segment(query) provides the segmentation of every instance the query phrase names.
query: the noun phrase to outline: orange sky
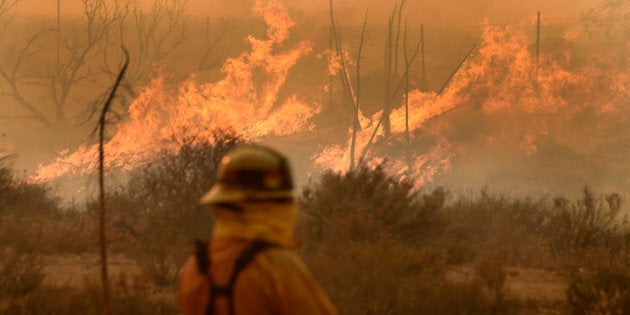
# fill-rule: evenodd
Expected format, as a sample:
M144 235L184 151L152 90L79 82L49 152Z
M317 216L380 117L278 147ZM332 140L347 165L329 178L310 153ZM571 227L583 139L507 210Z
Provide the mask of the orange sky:
M600 2L599 0L447 0L406 0L406 14L410 19L440 27L475 24L479 23L486 18L492 23L496 24L518 22L524 18L534 16L537 10L542 11L544 17L551 20L576 20L582 12ZM369 20L383 21L398 1L394 0L333 0L338 19L353 23L360 23L365 10L369 9ZM235 1L217 0L189 0L190 13L194 15L209 16L248 15L255 0L239 0ZM55 15L57 8L57 0L18 0L18 12L22 14ZM328 0L281 0L287 7L297 9L309 14L319 14L324 20L328 11ZM61 0L63 14L75 14L80 12L80 0ZM141 0L145 5L149 5L153 1Z

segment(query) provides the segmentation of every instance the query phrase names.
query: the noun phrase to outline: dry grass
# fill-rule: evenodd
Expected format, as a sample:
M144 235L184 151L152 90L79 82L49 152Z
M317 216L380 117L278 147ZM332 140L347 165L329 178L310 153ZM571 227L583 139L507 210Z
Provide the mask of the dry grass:
M300 251L316 278L344 314L507 314L628 312L630 233L617 217L621 207L617 195L600 197L587 188L582 198L573 202L563 199L521 199L483 191L476 195L455 196L442 189L415 191L411 182L400 181L386 174L383 169L362 167L348 174L327 173L306 188L299 200L302 211L297 233L303 245ZM233 142L227 141L224 146L190 146L175 154L164 153L162 160L132 174L129 185L119 187L107 196L110 209L110 249L116 257L126 257L113 276L114 305L117 314L173 314L177 312L173 296L178 269L190 251L190 240L209 236L211 220L208 210L196 206L196 199L211 184L205 175L212 173L220 156ZM100 314L100 286L97 281L75 277L74 281L63 283L46 281L46 273L56 269L45 264L58 261L41 257L80 257L76 264L62 263L70 269L89 264L96 274L96 262L85 258L94 256L96 226L92 202L81 211L61 209L46 187L24 183L5 168L0 174L1 194L0 246L3 250L0 265L0 313L23 314L61 314L80 309L87 314ZM209 164L207 156L214 156Z

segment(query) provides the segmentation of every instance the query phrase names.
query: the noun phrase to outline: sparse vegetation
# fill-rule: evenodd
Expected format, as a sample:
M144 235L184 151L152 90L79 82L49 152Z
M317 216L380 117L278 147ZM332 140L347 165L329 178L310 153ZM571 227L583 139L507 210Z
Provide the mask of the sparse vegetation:
M270 76L264 71L253 71L254 89L279 90L264 102L273 107L293 95L321 104L322 82L328 80L329 103L312 119L317 128L329 128L337 136L353 120L350 173L325 172L303 190L299 200L302 212L296 233L303 246L299 249L314 275L343 314L506 314L521 313L630 314L630 230L622 215L622 197L614 193L602 196L586 187L577 201L561 197L523 198L486 191L459 195L444 188L417 189L413 181L389 175L383 166L369 167L360 163L372 145L390 148L384 156L406 156L410 176L412 147L420 155L442 138L458 143L480 144L480 150L499 144L499 150L526 147L530 159L552 167L566 164L573 178L614 182L614 186L627 185L627 111L629 0L606 0L582 16L586 36L578 35L571 26L559 25L547 41L548 54L534 64L527 58L530 47L525 34L499 31L471 50L472 77L465 85L455 82L452 62L479 40L479 28L445 30L432 25L429 61L429 85L424 72L424 47L421 65L399 42L403 1L392 11L387 34L362 27L360 35L356 25L343 38L360 38L359 43L326 42L326 29L305 15L295 36L267 47L277 53L305 38L312 41L312 53L278 84L263 84ZM84 0L81 16L65 16L58 29L36 17L23 19L15 13L17 0L0 0L0 40L6 48L0 67L0 98L8 104L0 114L1 121L35 123L40 129L37 142L52 150L70 148L85 140L83 130L93 118L94 104L98 104L120 56L116 52L121 41L128 41L134 59L116 115L128 107L140 87L156 77L163 77L170 91L187 76L206 84L221 76L221 62L249 45L258 46L265 31L260 20L229 18L216 20L187 13L185 0L158 0L148 11L132 0ZM160 151L150 163L124 174L128 182L110 189L107 196L109 251L122 262L111 276L113 305L115 314L176 314L174 295L178 272L195 238L208 238L213 220L208 209L198 206L197 199L214 183L220 156L243 140L219 131L213 139L177 138L177 151ZM86 262L72 280L52 281L54 260L60 256L84 262L98 249L96 201L67 205L54 195L54 186L28 181L5 164L8 158L0 147L0 314L101 314L100 285L90 277L95 261ZM391 107L409 99L409 83L423 92L415 103L432 118L416 118L418 125L410 142L409 107L405 114L405 142L401 134L370 142L360 151L355 139L362 126L358 123L380 110L384 133L389 135ZM428 105L433 99L466 108L437 123ZM325 49L334 47L343 68L341 86L326 71ZM262 67L276 68L261 58L247 56ZM441 98L450 83L463 86ZM344 59L357 47L357 60ZM540 287L551 283L561 288L555 291ZM530 291L522 283L541 284ZM401 74L407 78L405 94L402 87ZM351 80L349 69L356 66L356 76ZM406 70L397 67L404 56ZM573 134L575 125L586 127ZM196 94L182 86L182 92Z
M440 187L429 191L415 189L412 181L397 179L387 174L382 166L371 168L361 165L353 171L343 174L328 172L305 188L299 200L302 212L296 233L303 244L301 252L315 276L344 314L407 314L430 313L453 314L503 314L523 311L584 314L596 312L627 312L630 293L628 282L629 232L621 217L621 200L617 194L600 197L591 189L584 189L582 198L574 202L561 198L516 198L486 191L476 194L453 194ZM212 144L186 139L178 152L162 152L156 161L131 173L129 183L115 188L106 200L110 209L110 250L129 259L133 263L113 275L113 307L119 314L176 314L174 295L178 269L189 252L191 239L209 236L212 219L208 210L197 206L197 199L215 180L213 175L221 156L241 140L226 134L218 134ZM21 314L62 313L84 308L87 314L99 314L100 289L95 281L84 280L82 286L54 283L46 280L46 257L67 253L95 252L96 245L94 202L64 210L55 198L50 197L50 188L21 180L5 166L0 173L2 212L0 243L3 253L0 257L0 312ZM542 301L522 295L514 284L520 275L530 269L543 270L564 280L565 294L558 294L555 301Z
M453 314L503 314L523 311L584 314L596 312L627 312L630 290L627 266L629 232L620 217L621 201L615 193L601 198L590 189L585 189L582 198L574 202L561 198L521 199L484 191L478 194L452 194L442 188L427 191L414 189L413 182L397 179L385 173L382 166L372 168L362 165L347 174L328 172L305 188L299 200L302 211L297 234L303 244L301 251L315 276L344 314L407 314L430 313ZM118 314L176 314L174 295L178 269L189 252L191 239L209 236L212 219L208 211L197 206L197 199L215 180L213 174L221 156L241 140L225 134L218 134L212 145L187 139L179 152L163 152L160 159L132 173L128 184L116 188L106 199L110 208L110 250L133 261L126 272L113 275L113 306ZM61 313L84 308L87 314L99 314L100 287L94 281L84 280L83 287L46 282L45 257L62 253L95 252L95 223L94 203L88 203L85 209L62 209L58 200L50 197L50 188L20 180L6 166L2 171L1 221L0 312L22 314ZM566 295L559 294L556 302L545 302L521 296L512 283L529 267L555 274L565 281Z
M347 174L325 173L319 182L309 185L301 198L301 205L305 215L302 219L300 229L304 244L303 253L316 275L344 314L385 313L398 314L439 313L508 314L522 311L555 312L584 309L586 304L617 303L606 310L617 311L629 289L621 280L611 288L589 278L575 278L573 271L580 267L596 273L599 267L592 262L594 250L604 250L597 259L606 260L618 256L611 249L626 251L628 230L619 221L620 198L615 194L600 198L590 189L586 188L582 199L572 202L562 198L548 199L515 198L483 190L480 194L453 196L441 188L428 192L414 190L411 182L399 181L383 172L381 167L370 169L364 166ZM523 297L509 285L519 276L518 271L527 268L545 268L567 278L567 301L560 295L556 304L550 305ZM619 272L620 263L611 269ZM565 246L557 246L560 239Z

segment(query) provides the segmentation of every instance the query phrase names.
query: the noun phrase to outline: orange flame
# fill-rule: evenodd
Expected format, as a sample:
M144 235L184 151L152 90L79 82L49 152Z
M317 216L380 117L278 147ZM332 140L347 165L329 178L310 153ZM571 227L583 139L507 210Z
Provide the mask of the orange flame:
M380 122L383 110L370 116L360 113L361 130L356 135L355 159L362 157L367 164L381 163L387 158L389 170L394 174L413 177L419 186L433 180L436 175L451 170L454 156L466 154L466 143L449 134L459 126L449 126L449 121L435 122L447 112L463 107L475 113L482 123L494 123L493 134L478 135L482 144L493 145L502 141L509 142L525 156L534 156L540 151L540 138L557 133L559 116L566 121L585 110L624 122L629 112L623 110L630 98L630 74L604 58L592 66L571 66L570 51L560 51L560 58L549 53L536 57L531 50L532 41L526 30L532 28L531 21L523 28L485 25L479 47L462 66L441 93L412 90L406 96L409 104L408 117L404 104L399 104L390 113L391 138L385 139L382 129L375 131ZM178 147L173 139L189 136L208 141L217 129L227 129L246 139L255 140L268 135L285 136L304 130L316 130L309 119L321 110L319 105L304 102L295 94L279 101L278 93L285 83L289 71L301 57L310 52L311 44L303 41L291 49L274 55L272 47L287 40L294 23L279 3L257 1L253 11L264 19L268 27L266 39L247 37L252 49L235 58L227 59L222 68L225 78L218 82L198 83L193 76L181 84L177 93L168 92L162 78L154 79L129 106L129 121L118 126L106 147L108 167L132 168L146 162L155 153L164 149L176 151ZM84 174L92 171L96 153L96 146L82 146L74 152L64 151L52 164L40 167L36 179L46 180L66 174ZM342 172L350 166L350 147L352 130L348 129L347 137L340 143L324 148L312 158L316 167ZM407 152L393 156L368 147L389 146L393 141L403 145L408 121L411 145L405 148ZM339 74L341 57L329 50L320 54L329 58L328 75ZM580 42L580 32L569 30L564 38L573 45ZM264 72L265 82L255 82L255 72ZM351 65L352 61L347 52L343 51L345 60ZM630 64L630 54L620 55Z
M437 132L422 129L428 121L462 105L478 105L485 117L500 114L503 119L499 135L486 138L491 142L498 138L514 140L514 144L526 156L536 155L538 137L550 135L550 119L565 115L570 117L589 108L595 109L597 113L604 114L619 113L618 106L630 97L629 89L630 77L624 70L604 71L591 67L571 68L564 66L550 54L540 55L538 60L531 50L532 39L526 36L526 28L532 29L530 24L520 28L485 25L479 48L457 73L446 90L440 94L413 90L408 93L409 107L408 123L412 141L419 131L433 136L435 140L431 148L424 153L414 153L411 161L405 161L403 157L390 158L389 168L397 174L412 174L420 186L429 181L436 175L452 168L450 160L458 153L463 153L463 146ZM313 160L316 165L338 171L346 171L350 164L350 137L353 130L349 130L347 144L327 147ZM406 111L403 103L390 114L391 132L392 141L402 141L406 128ZM363 152L381 115L382 111L369 118L362 118L369 122L357 136L356 152ZM384 156L378 153L370 152L366 158L381 162ZM568 31L570 40L575 41L580 32ZM376 134L375 143L384 137L380 131ZM519 128L515 128L514 123L520 123ZM526 122L518 121L526 118Z
M295 94L284 100L278 100L278 92L285 82L288 72L300 58L311 51L310 43L303 41L293 48L278 54L272 52L273 45L286 41L294 24L281 4L276 1L257 1L253 12L263 18L268 27L266 39L258 39L251 36L247 37L252 49L235 58L228 58L221 69L225 76L221 81L210 83L198 83L193 75L183 83L176 94L168 92L162 78L154 79L130 105L128 122L118 125L111 139L106 145L106 167L133 168L145 162L155 153L165 149L175 151L178 145L172 139L190 136L201 141L210 141L214 132L218 129L229 130L248 140L254 140L267 135L285 135L312 128L308 121L310 117L319 111L319 105L305 103ZM34 180L46 181L66 174L85 174L93 171L97 147L85 145L70 153L66 150L50 165L40 165ZM262 71L266 79L262 84L254 81L254 71Z

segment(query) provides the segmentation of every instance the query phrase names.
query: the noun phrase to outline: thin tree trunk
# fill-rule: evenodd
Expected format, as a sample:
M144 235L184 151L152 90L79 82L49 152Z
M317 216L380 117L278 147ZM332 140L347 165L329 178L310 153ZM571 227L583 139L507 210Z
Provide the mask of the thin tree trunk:
M368 142L364 148L361 155L359 159L360 164L365 158L369 150L380 127L385 124L385 115L381 116L374 129ZM393 95L396 95L400 90L404 81L404 77L408 72L418 54L419 49L420 45L420 42L417 43L414 54L409 63L409 65L406 69L402 79L398 83L394 91ZM393 99L388 99L385 103L392 104ZM385 108L384 111L391 111L391 108Z
M536 22L536 66L538 66L538 56L540 53L540 11L538 11L538 19Z
M104 177L104 132L106 120L106 116L109 110L112 101L126 71L129 63L129 55L124 45L122 48L125 55L125 62L119 73L101 113L98 130L99 132L99 234L100 254L101 278L103 289L105 315L112 315L112 309L108 278L107 259L107 250L106 229L105 218L106 220Z
M355 109L356 111L357 104L355 104L355 98L353 95L352 87L350 81L349 74L348 74L345 60L342 49L340 37L336 28L333 11L333 4L332 0L330 0L330 10L331 26L334 39L336 46L336 53L340 56L341 70L341 77L342 85L345 90L348 97L353 106L353 113ZM360 124L357 119L358 128L361 128Z
M61 14L61 0L57 0L57 33L56 54L56 67L57 71L60 71L60 47L61 27L60 29L61 22L60 18Z
M390 136L390 131L389 108L391 107L390 94L391 75L392 61L392 48L394 15L396 11L395 7L390 18L388 24L388 30L386 40L385 67L384 75L385 75L384 107L382 116L384 132L386 137Z
M409 102L408 98L409 94L409 73L407 70L405 73L405 92L404 96L405 102L405 137L406 141L405 152L408 169L407 167L407 171L408 175L412 174L411 152L410 143L409 116ZM403 48L404 54L405 66L408 70L410 67L407 52L407 22L405 22L404 34L403 41Z
M333 104L333 85L332 87L333 81L333 75L329 73L328 80L328 98L329 108L333 109L332 108ZM333 30L332 26L330 27L329 28L329 47L330 51L333 51Z
M470 57L472 54L476 49L478 45L476 43L467 54L465 57L458 65L445 82L438 94L442 94L446 89L450 83L452 79L459 70Z
M355 156L356 140L356 136L359 126L359 120L360 98L360 80L361 76L360 71L361 57L367 21L367 10L364 19L360 42L357 55L356 91L355 109L354 116L352 137L351 141L350 166L350 170L353 170L355 167Z
M423 24L421 24L420 32L421 58L421 62L422 88L423 92L428 90L428 88L426 80L425 59L424 38L424 29Z

